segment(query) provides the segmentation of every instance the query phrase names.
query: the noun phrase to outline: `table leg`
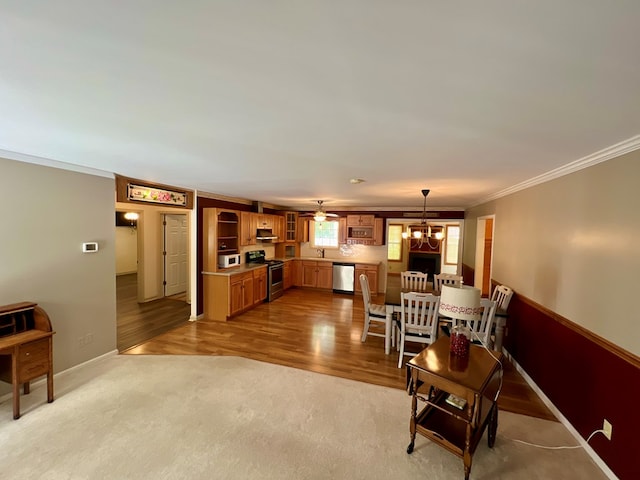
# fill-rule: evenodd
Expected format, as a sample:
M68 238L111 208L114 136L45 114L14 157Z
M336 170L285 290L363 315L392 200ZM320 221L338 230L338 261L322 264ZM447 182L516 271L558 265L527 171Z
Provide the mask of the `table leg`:
M385 354L390 354L391 340L392 327L393 319L393 314L394 308L390 305L386 305L385 332L385 338L384 342L385 348Z

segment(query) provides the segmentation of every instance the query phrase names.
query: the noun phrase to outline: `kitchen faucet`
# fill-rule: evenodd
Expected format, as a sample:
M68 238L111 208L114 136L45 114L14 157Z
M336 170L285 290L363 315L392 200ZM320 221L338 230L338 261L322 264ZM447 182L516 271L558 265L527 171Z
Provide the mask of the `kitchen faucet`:
M324 249L317 249L317 253L319 258L324 258L325 254L325 253Z

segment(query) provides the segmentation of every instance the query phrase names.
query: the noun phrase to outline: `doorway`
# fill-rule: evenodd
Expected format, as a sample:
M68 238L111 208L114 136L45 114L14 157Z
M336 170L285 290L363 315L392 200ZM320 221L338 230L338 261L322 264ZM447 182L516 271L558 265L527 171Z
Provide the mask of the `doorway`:
M495 221L495 215L477 218L475 266L474 279L474 285L481 290L483 296L489 296L491 289L492 261L493 236Z

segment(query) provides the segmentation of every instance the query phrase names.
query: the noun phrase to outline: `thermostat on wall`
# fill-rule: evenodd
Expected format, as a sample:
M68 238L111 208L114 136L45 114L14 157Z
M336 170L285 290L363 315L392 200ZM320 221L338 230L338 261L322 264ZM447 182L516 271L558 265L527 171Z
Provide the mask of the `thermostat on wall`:
M98 251L98 243L96 242L86 242L82 244L82 249L83 253L93 253Z

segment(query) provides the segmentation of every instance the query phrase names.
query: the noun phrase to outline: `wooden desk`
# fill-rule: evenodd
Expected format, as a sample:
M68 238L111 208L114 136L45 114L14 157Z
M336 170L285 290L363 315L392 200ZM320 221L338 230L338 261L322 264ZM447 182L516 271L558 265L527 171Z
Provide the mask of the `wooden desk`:
M47 375L47 400L50 404L54 400L53 393L52 339L53 333L48 315L36 303L24 302L0 307L0 379L13 385L13 417L17 420L20 416L20 396L19 387L22 383L24 395L30 393L30 381L40 376Z
M502 368L499 362L483 347L471 345L468 359L464 360L449 354L449 338L440 338L407 363L408 372L408 390L412 397L410 428L410 442L406 452L412 454L417 432L463 459L465 472L465 480L469 478L473 455L485 429L488 425L488 444L491 449L494 445L497 428L498 413L497 398L501 385ZM462 410L450 405L446 402L449 392L466 400L466 405ZM417 400L425 401L426 405L418 414L417 409ZM502 354L498 352L491 353L502 362Z
M388 317L391 318L393 313L400 311L401 301L401 293L406 293L412 290L388 285L385 294L385 303L387 306ZM498 351L502 351L507 316L507 312L500 308L497 308L495 315L495 334L494 349ZM439 295L440 291L429 290L425 293L431 293L435 295ZM391 332L391 320L388 320L389 326L389 337ZM385 337L385 350L386 348L386 335Z

